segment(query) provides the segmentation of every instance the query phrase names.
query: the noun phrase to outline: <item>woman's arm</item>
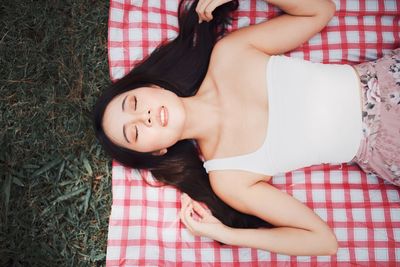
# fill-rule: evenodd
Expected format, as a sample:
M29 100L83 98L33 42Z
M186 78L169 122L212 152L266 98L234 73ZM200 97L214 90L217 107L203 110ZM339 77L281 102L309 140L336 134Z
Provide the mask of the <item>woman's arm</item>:
M192 201L183 201L181 218L184 223L194 234L206 236L226 244L262 249L278 253L290 255L331 255L336 253L338 244L335 236L326 223L319 218L313 211L292 197L278 190L266 182L259 182L247 185L239 178L237 173L230 172L221 172L210 179L214 190L221 199L241 212L257 216L273 224L277 228L267 229L239 229L227 227L205 213L198 204ZM194 211L204 220L199 221L192 218Z
M308 40L323 29L333 16L336 8L334 3L330 0L266 0L267 3L273 4L283 10L286 14L279 16L268 21L242 28L228 35L219 42L220 44L225 43L235 46L250 46L271 55L284 53L296 48ZM199 1L198 10L199 18L210 20L210 12L215 8L216 2L227 2L225 1L215 1L206 0Z

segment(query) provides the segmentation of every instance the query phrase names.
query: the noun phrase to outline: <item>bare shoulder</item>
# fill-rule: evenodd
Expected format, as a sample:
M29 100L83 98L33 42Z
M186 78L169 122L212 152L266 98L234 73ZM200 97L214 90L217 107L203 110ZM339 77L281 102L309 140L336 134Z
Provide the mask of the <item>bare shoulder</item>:
M209 66L211 70L215 71L225 69L229 67L235 66L235 64L232 65L235 61L240 60L239 56L244 54L248 50L244 47L228 40L229 41L225 41L226 36L216 43L213 49L211 54Z
M244 29L239 29L234 31L233 31L226 35L216 43L213 49L211 57L211 61L218 61L235 60L239 60L242 58L247 58L254 54L259 54L260 50L251 45L251 42L247 41L247 36L243 36Z
M214 47L211 55L210 62L210 69L215 73L221 71L228 71L229 74L235 71L243 71L243 69L248 69L248 66L254 66L259 60L263 61L265 57L270 57L268 55L245 42L239 41L240 38L236 38L236 36L232 33L226 36L217 42Z

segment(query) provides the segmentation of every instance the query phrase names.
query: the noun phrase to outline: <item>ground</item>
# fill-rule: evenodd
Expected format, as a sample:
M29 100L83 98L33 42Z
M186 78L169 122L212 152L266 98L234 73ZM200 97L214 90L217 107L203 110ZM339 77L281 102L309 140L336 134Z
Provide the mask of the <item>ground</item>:
M104 153L94 136L91 119L91 111L97 97L110 83L107 61L107 25L109 1L71 0L2 0L0 4L0 266L105 266L105 260L107 233L111 202L111 160Z

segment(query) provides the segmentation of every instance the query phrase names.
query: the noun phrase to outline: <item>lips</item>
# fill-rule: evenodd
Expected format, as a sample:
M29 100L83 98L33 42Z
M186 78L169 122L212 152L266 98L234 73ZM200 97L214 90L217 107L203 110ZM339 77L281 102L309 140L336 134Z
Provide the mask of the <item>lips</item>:
M160 109L159 114L160 122L162 127L165 127L168 123L168 109L164 106L163 105Z

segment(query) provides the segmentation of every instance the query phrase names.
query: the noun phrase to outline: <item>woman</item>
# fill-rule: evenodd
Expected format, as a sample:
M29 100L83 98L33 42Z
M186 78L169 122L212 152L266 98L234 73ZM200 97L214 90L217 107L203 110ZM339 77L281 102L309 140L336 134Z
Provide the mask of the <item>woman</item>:
M216 42L223 33L229 12L237 8L237 3L230 1L198 1L185 12L181 3L179 11L180 32L175 40L159 48L126 76L113 85L100 99L95 110L96 134L112 157L129 166L149 169L158 180L175 186L196 201L183 194L181 220L194 234L207 236L223 243L258 248L291 255L328 255L337 252L337 240L325 222L300 202L276 189L266 182L277 173L324 162L341 162L353 160L364 163L369 150L362 141L362 122L376 122L362 119L362 109L378 109L378 101L372 108L364 97L364 87L359 85L359 76L353 68L346 66L316 64L274 55L281 54L297 47L323 28L334 14L335 6L330 0L297 1L296 0L268 1L288 13L272 20L239 30ZM368 84L374 79L372 70L363 71L371 65L360 65L357 69L362 77L361 81ZM204 159L208 175L194 145L191 140L195 140ZM339 100L343 110L335 110L332 98ZM205 203L216 217L207 212L197 201ZM294 83L286 75L298 75ZM340 132L332 131L333 127L341 127ZM268 225L273 224L273 228L259 227ZM313 78L303 75L312 73ZM366 169L374 166L369 164Z

